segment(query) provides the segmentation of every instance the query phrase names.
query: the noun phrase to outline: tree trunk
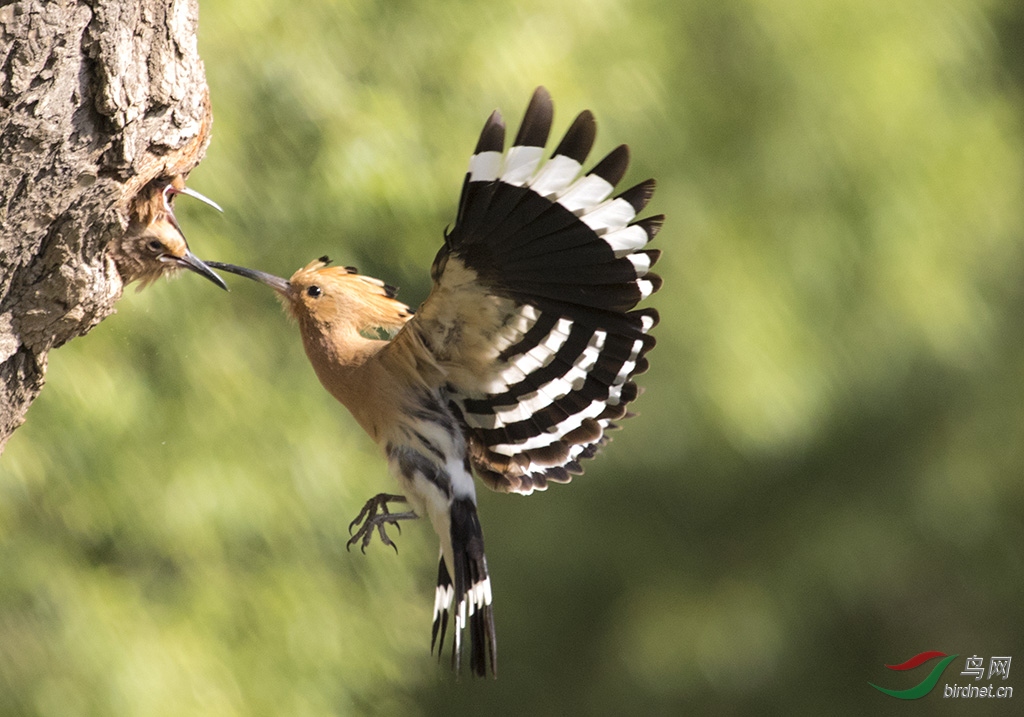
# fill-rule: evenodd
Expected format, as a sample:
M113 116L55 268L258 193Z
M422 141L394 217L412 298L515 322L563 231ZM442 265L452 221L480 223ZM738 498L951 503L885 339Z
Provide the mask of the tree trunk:
M205 152L212 119L204 70L197 49L198 0L28 0L10 3L0 0L0 451L42 388L49 350L87 332L109 314L122 292L122 280L106 252L108 243L124 235L128 202L152 179L189 172Z

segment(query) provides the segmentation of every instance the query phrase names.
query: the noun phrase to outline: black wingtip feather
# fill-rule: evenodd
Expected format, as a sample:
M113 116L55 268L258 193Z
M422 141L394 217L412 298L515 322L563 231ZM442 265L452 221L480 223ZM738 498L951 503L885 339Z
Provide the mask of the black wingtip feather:
M515 139L514 146L544 147L547 141L553 117L553 103L550 95L544 87L538 87L535 91L526 110Z
M647 318L651 321L650 328L656 327L660 321L660 314L655 308L646 308L630 312L626 315L641 322L643 318Z
M662 228L665 218L664 214L654 215L634 222L629 226L642 226L648 236L648 241L653 240Z
M648 273L643 277L652 284L653 288L651 292L653 294L660 290L663 285L663 279L657 274L652 273Z
M584 110L577 116L554 152L554 155L564 155L582 164L586 159L592 147L596 137L596 122L592 113L588 110Z
M618 197L630 203L633 208L635 213L638 214L645 208L653 196L656 188L656 181L652 178L638 184L622 192Z
M607 181L613 186L617 185L625 174L630 160L630 153L627 145L624 144L617 147L596 165L589 173L599 176Z
M476 154L489 151L503 152L504 148L505 126L502 117L499 111L495 110L489 117L482 131L474 152Z

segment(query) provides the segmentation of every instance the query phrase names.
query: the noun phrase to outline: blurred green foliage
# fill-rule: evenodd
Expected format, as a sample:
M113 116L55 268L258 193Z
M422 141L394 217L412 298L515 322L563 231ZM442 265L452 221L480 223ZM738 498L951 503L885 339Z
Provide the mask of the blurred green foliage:
M556 98L556 133L582 108L593 108L600 124L596 155L628 141L635 161L626 181L659 178L653 209L670 217L658 240L665 286L652 302L663 315L639 413L575 482L528 498L482 493L481 508L495 590L500 653L498 681L457 680L428 656L436 540L425 524L405 528L398 556L377 543L364 555L346 552L347 525L367 497L393 486L372 444L318 384L272 292L238 280L229 296L191 275L125 296L115 317L52 355L47 387L0 461L0 715L309 715L903 713L912 708L866 686L909 687L919 680L883 669L925 650L1024 658L1024 356L1022 259L1024 7L1009 0L868 0L810 3L793 0L601 0L494 2L217 0L201 4L200 38L216 116L210 152L189 183L225 206L225 217L179 198L179 217L197 254L286 275L322 253L403 287L401 297L415 306L429 291L428 266L452 217L465 166L485 117L497 106L515 126L533 87L544 83ZM964 707L935 693L922 700L930 713L963 714ZM1007 682L1024 691L1020 664Z

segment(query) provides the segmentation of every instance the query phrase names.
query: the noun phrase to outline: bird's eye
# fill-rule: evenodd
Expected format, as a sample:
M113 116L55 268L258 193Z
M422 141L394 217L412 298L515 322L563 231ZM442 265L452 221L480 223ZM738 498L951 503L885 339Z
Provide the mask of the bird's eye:
M159 253L164 251L164 245L160 241L156 239L152 239L146 245L148 249L154 253Z
M320 287L316 285L310 285L306 291L307 295L313 298L318 298L322 295L322 291Z

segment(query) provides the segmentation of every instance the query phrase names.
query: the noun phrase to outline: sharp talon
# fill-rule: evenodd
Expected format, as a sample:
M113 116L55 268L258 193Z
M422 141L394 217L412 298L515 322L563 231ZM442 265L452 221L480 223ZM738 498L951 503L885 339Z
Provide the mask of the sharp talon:
M386 533L386 525L396 526L401 534L400 521L419 517L413 510L401 513L393 513L388 509L387 502L406 502L404 496L385 494L380 494L368 500L358 515L349 525L350 540L346 543L346 548L349 552L352 545L359 542L361 551L364 555L373 537L375 528L382 543L395 549L397 555L398 550L397 546Z
M357 516L349 525L349 534L352 535L355 527L363 521L364 517L369 513L371 518L373 517L373 513L376 509L374 504L376 500L376 497L366 503Z

